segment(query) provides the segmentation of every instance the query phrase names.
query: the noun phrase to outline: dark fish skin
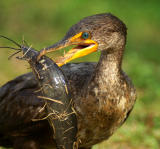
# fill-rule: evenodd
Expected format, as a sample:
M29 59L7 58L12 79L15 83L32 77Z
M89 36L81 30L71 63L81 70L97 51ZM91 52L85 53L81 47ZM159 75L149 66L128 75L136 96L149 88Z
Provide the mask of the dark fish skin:
M76 114L73 109L72 105L72 101L67 85L67 80L64 75L61 69L49 58L45 56L43 56L38 62L37 59L38 52L34 49L23 46L21 46L24 55L23 55L22 59L24 59L28 61L39 84L41 91L42 89L43 96L38 97L44 99L46 103L46 106L45 106L48 117L46 117L49 122L51 127L53 128L53 136L56 141L57 149L73 149L78 148L77 145L76 139L77 131L77 121Z

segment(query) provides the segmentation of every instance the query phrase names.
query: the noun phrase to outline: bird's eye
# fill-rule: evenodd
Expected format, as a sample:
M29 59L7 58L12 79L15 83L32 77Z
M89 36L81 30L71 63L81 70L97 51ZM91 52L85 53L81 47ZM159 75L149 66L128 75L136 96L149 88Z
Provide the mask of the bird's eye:
M82 35L83 40L84 39L88 39L90 36L88 32L83 32Z

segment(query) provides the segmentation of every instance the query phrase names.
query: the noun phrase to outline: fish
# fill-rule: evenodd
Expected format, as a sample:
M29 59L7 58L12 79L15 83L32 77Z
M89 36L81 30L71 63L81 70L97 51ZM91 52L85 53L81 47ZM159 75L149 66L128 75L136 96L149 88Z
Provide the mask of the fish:
M68 88L68 84L67 79L61 69L53 60L46 56L42 56L37 62L37 56L39 55L39 51L27 46L18 44L18 43L14 42L19 48L17 53L22 52L24 56L18 57L16 58L20 60L25 60L28 62L39 85L39 87L42 93L42 96L38 96L38 98L42 98L45 102L45 106L46 114L47 116L42 119L35 119L35 121L46 119L47 119L53 131L53 139L55 139L57 149L76 149L78 148L77 137L77 120L76 113L73 107L73 103L71 97L70 92ZM13 40L12 40L7 37L3 36L4 37L9 40L13 42ZM16 48L11 48L14 49Z

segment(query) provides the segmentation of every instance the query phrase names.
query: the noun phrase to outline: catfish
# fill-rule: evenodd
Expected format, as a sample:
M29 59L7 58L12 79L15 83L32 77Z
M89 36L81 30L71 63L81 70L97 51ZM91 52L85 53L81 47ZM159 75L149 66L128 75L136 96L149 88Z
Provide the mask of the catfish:
M18 49L10 47L2 47L5 48L9 48L14 49L19 51L12 55L12 56L20 52L24 52L22 57L17 57L18 59L23 60L27 60L31 67L43 96L38 96L38 98L45 100L45 106L46 114L47 116L43 119L47 119L53 131L53 139L55 139L57 149L76 149L78 148L77 137L77 121L76 112L74 111L72 99L68 88L68 83L67 79L63 73L61 69L53 60L46 56L42 56L37 62L37 58L39 54L39 52L32 48L24 45L21 45L12 40L7 37L3 36L0 36L9 40L16 44L18 47Z

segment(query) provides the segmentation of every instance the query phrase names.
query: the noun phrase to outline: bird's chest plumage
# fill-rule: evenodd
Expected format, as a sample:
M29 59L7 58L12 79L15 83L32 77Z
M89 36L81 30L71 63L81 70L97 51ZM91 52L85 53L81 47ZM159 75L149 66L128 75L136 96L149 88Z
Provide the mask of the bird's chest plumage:
M98 91L99 87L94 86L92 89L92 93L91 91L87 96L87 98L82 98L77 109L76 110L78 111L79 115L78 119L79 129L78 136L82 145L89 146L90 146L99 142L106 139L111 136L116 129L120 126L126 117L128 109L126 111L127 104L127 100L124 94L118 90L111 94L111 91L107 89L108 88L102 90L104 91Z

